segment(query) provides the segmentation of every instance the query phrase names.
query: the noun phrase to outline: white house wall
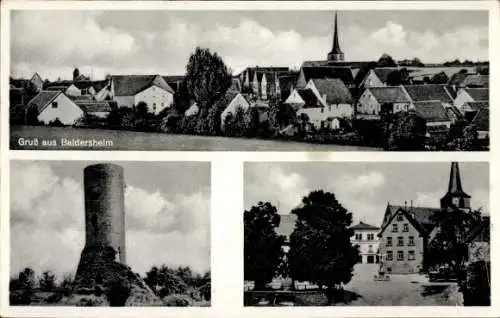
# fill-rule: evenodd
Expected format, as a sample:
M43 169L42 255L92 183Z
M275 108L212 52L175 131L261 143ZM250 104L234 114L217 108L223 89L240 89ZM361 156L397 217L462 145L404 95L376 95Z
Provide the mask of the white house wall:
M463 89L461 89L457 94L457 95L454 101L455 106L461 110L462 106L467 102L471 102L475 100Z
M301 106L305 104L305 102L301 97L297 91L296 89L292 91L289 96L285 101L284 103L289 104L300 104Z
M135 95L134 98L135 106L141 102L145 102L147 104L149 112L156 114L160 113L163 109L168 108L173 104L173 99L174 97L172 93L168 92L157 86L154 85L150 87Z
M226 117L230 114L235 114L238 108L240 108L245 111L246 110L250 107L249 103L246 100L241 94L237 94L222 113L221 116L221 124L223 127Z
M66 89L65 94L69 95L70 96L81 96L81 91L75 85L71 85Z
M82 109L77 106L73 101L63 94L59 94L53 102L46 107L37 117L40 122L47 124L54 121L58 118L63 124L68 125L72 125L78 119L82 117L84 113ZM52 106L54 102L58 103L56 109Z
M370 71L363 81L363 87L367 88L370 87L382 87L386 86L378 77L373 70L370 70Z
M317 129L321 128L321 123L325 121L329 118L342 117L348 117L344 114L352 114L352 109L351 105L345 104L341 104L339 105L335 105L324 107L307 108L303 108L297 111L297 116L300 116L302 114L306 114L309 118L310 123L312 123Z

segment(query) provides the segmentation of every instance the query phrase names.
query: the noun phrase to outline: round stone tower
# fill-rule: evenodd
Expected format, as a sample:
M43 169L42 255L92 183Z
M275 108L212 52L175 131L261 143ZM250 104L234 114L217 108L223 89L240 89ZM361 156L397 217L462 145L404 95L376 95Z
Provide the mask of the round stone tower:
M86 233L85 247L82 252L75 279L80 285L87 286L102 283L111 264L116 262L126 265L125 234L124 191L125 186L123 168L113 164L97 164L88 166L84 170L85 227Z

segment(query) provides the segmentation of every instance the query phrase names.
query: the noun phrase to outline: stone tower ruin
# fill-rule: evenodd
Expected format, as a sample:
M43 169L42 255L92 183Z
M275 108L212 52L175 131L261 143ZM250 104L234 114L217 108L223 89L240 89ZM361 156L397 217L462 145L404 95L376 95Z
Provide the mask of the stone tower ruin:
M101 284L105 279L105 273L109 268L109 264L115 262L126 265L125 232L124 189L125 188L123 168L113 164L97 164L88 166L84 170L85 227L85 246L82 252L75 279L79 284L89 287L88 285Z
M75 277L73 289L78 293L82 291L86 293L99 289L105 291L119 283L129 287L131 292L126 301L126 306L152 305L162 304L160 300L138 274L134 273L132 269L126 265L124 192L125 188L124 172L122 167L114 164L96 164L88 166L84 169L85 228L85 245L81 255Z

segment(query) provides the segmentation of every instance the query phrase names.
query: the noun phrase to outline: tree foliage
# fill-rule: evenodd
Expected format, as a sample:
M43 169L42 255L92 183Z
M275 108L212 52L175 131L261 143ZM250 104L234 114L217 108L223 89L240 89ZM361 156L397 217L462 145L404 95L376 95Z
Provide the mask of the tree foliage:
M352 245L350 239L354 233L350 227L352 223L352 214L344 208L332 192L314 191L302 199L302 206L291 211L298 216L295 229L290 238L290 249L288 257L290 276L295 280L313 282L321 287L326 286L330 292L340 288L351 280L354 266L357 262L359 257L357 246Z
M259 290L265 289L266 283L270 282L277 273L278 268L283 258L284 254L282 247L285 242L285 237L277 234L275 230L280 225L280 218L276 208L268 202L260 202L255 206L251 207L251 209L244 212L244 279L255 281L254 289Z
M232 78L231 71L225 64L221 57L216 53L211 53L209 49L197 47L190 57L186 69L186 77L185 77L187 89L192 100L194 100L201 109L207 108L211 107L213 103L222 97L230 86Z
M41 290L47 292L49 292L53 290L56 286L55 281L55 275L50 271L44 271L41 276L39 280L40 291Z
M397 67L397 64L391 56L387 54L383 54L379 59L377 62L377 67Z
M402 111L397 113L392 116L392 120L389 126L389 131L388 150L396 150L415 151L424 149L425 144L426 126L425 120L418 115L415 111L409 110L411 111Z

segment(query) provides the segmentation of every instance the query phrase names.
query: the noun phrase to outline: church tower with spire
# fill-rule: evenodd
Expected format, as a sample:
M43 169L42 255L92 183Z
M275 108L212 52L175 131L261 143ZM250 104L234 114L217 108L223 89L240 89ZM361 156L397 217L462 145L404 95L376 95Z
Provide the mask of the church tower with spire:
M458 162L452 162L451 167L449 181L448 190L446 194L441 198L441 208L444 209L452 208L454 207L470 211L470 195L469 195L463 191L461 181L459 167Z
M334 31L332 49L328 54L326 59L330 62L335 62L344 61L344 53L341 51L339 43L338 26L337 12L335 12Z

